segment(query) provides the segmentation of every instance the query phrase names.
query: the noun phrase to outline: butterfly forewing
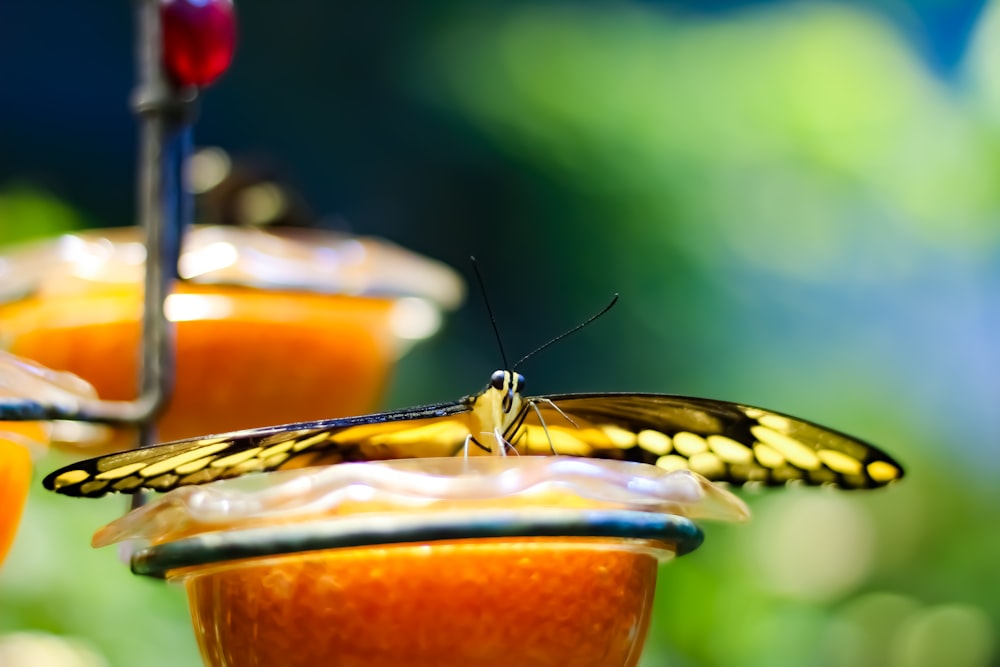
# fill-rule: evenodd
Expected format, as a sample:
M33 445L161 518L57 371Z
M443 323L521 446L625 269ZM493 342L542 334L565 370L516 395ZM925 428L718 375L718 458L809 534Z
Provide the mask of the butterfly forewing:
M332 464L349 461L366 461L402 458L452 456L462 447L468 432L468 401L356 417L276 426L192 439L112 454L78 462L52 473L43 480L45 488L73 496L99 497L111 492L133 493L141 489L165 491L181 486L199 484L254 472Z
M845 488L865 488L882 486L903 476L901 466L872 445L838 432L775 412L717 400L649 394L579 394L531 398L519 420L513 424L507 436L522 454L564 454L638 461L669 469L690 469L714 480L741 485L752 482L773 486L799 481L810 485L829 484Z

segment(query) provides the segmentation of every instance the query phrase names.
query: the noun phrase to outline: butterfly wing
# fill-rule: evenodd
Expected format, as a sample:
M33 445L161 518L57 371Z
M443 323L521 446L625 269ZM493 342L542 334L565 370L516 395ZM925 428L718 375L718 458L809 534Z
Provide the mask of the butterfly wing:
M831 484L845 488L879 487L902 477L903 469L892 458L866 442L815 424L768 410L715 400L652 394L572 394L528 398L526 407L504 435L521 454L562 454L643 462L669 469L689 468L713 480L742 484L753 482L777 486L800 480L808 484ZM342 462L456 455L461 452L472 427L471 413L476 397L468 397L462 401L356 417L289 424L191 439L112 454L78 462L49 474L42 482L47 489L71 496L99 497L111 492L133 493L141 489L166 491L178 486L199 484L252 472L332 464Z
M669 469L690 469L714 480L740 485L753 482L776 487L799 480L809 485L830 484L844 488L868 488L884 485L903 477L903 468L888 455L868 443L822 426L772 411L716 400L653 394L571 394L531 398L520 417L504 435L523 454L562 454L638 461Z
M331 464L348 461L364 461L419 457L451 456L461 449L469 432L468 418L471 407L470 398L463 401L355 417L288 424L196 438L111 454L78 462L51 473L42 481L45 488L70 496L100 497L110 492L133 493L141 489L166 491L179 486L199 484L253 472Z

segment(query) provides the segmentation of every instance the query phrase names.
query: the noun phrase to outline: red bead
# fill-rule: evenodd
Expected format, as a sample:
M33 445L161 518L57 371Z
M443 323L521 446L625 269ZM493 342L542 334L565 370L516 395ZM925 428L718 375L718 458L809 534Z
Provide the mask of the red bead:
M209 85L226 70L231 62L235 48L236 36L235 18L232 0L161 0L161 19L163 34L163 54L165 68L178 84L201 86Z

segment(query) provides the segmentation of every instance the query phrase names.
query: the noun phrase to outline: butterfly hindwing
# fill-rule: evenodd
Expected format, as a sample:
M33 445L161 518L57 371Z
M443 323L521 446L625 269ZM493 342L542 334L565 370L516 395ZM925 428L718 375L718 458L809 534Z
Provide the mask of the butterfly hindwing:
M460 449L469 431L466 418L470 407L467 400L456 402L348 418L324 420L253 429L180 441L117 453L77 462L52 473L43 480L45 488L70 496L100 497L110 492L133 493L141 489L164 491L180 486L204 483L247 473L345 462L417 457L450 456Z
M901 465L869 443L815 424L772 411L716 400L653 394L572 394L525 399L529 403L506 437L524 454L564 454L638 461L669 469L688 468L713 480L741 485L752 482L773 486L799 481L809 485L828 484L845 488L865 488L882 486L903 476Z

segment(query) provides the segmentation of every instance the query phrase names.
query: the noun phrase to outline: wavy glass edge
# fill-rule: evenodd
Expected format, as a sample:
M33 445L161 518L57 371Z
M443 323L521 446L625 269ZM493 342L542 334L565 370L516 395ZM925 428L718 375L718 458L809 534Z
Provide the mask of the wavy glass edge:
M21 403L28 407L44 402L62 405L69 409L97 400L97 392L91 384L78 376L69 372L53 370L37 362L0 349L0 399L10 404ZM109 434L108 428L99 425L60 421L47 422L44 427L45 439L41 440L27 436L21 429L4 427L0 422L0 437L24 446L35 455L40 455L51 442L71 442L79 446L104 443Z
M327 294L399 298L413 297L425 300L442 309L454 309L464 300L464 283L457 273L448 266L380 238L355 236L341 232L300 228L258 229L196 224L185 234L179 265L180 277L193 283L209 285L234 285L271 289L291 289ZM80 282L109 285L141 284L145 254L138 227L88 230L10 246L0 252L0 304L9 303L37 294L74 293L71 284Z
M501 501L514 510L570 507L576 511L596 509L619 509L690 518L738 522L749 518L748 506L729 491L688 470L668 471L638 463L556 456L548 457L494 457L415 459L362 463L344 463L326 467L258 474L197 486L178 488L108 524L94 535L93 546L100 547L122 541L161 542L177 536L270 525L298 523L357 515L400 514L428 515L496 508Z

